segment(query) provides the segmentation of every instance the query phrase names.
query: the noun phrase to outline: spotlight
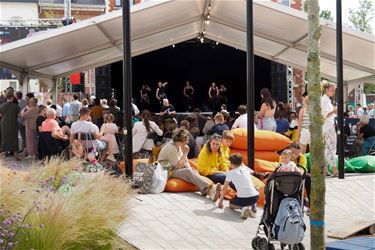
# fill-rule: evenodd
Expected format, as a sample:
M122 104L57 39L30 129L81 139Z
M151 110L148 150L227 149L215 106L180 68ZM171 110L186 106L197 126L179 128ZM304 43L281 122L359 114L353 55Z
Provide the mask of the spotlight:
M211 8L211 5L209 4L208 9L210 12Z
M172 47L175 48L175 44L173 44Z
M204 36L206 32L205 31L204 29L202 33L203 33L203 34Z
M219 45L219 43L220 42L216 41L216 45Z
M210 14L207 14L207 19L210 19Z
M200 39L201 44L202 43L204 43L204 38L202 36Z

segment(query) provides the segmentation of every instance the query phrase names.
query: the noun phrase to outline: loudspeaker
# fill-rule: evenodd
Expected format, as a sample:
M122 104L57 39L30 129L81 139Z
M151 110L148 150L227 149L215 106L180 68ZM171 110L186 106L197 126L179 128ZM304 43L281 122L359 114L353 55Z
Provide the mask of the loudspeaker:
M271 93L273 98L276 102L280 101L285 102L287 102L287 68L285 65L274 62L271 62Z
M95 69L95 86L96 97L102 99L104 98L109 100L111 96L111 68L110 64L105 66L101 67Z

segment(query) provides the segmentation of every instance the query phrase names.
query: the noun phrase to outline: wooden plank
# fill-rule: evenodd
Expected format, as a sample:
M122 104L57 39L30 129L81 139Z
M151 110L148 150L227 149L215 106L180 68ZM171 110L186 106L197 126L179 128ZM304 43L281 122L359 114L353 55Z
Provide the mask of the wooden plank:
M375 227L375 220L371 220L369 221L358 221L352 224L338 229L330 230L328 232L328 236L329 238L340 239L345 239L360 232L361 231L371 227Z

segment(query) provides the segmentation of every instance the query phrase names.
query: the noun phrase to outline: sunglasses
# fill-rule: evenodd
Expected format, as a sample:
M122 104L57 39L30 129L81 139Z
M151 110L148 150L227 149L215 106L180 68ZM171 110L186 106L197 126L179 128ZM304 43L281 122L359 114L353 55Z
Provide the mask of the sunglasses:
M222 136L218 134L215 134L211 136L211 139L215 139L220 140L222 139Z

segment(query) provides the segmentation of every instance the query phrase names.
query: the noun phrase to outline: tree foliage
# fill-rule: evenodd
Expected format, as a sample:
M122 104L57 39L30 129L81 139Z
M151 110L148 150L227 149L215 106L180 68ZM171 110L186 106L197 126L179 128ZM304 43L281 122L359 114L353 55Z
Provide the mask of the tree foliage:
M350 8L349 11L349 21L353 24L354 28L363 32L372 33L371 22L374 17L374 10L373 1L371 0L359 0L359 7L355 10Z
M365 83L364 86L364 93L367 94L375 94L375 84L369 83Z
M320 18L322 18L326 20L333 21L334 19L332 15L332 12L329 10L322 10L320 13Z

